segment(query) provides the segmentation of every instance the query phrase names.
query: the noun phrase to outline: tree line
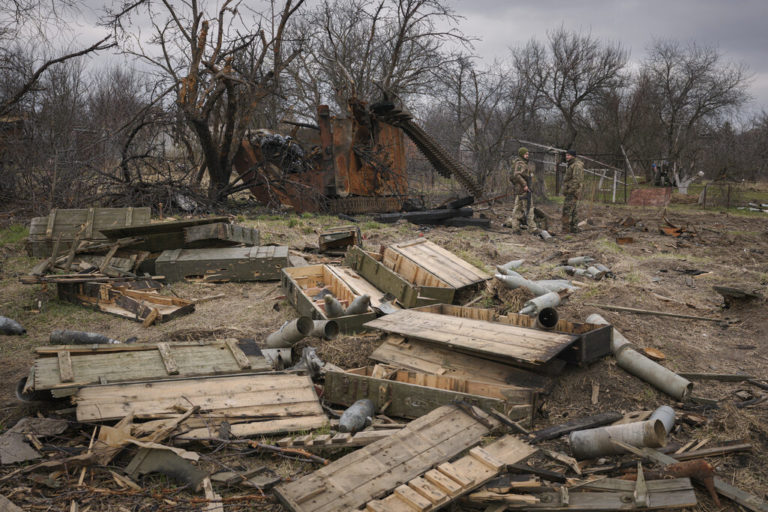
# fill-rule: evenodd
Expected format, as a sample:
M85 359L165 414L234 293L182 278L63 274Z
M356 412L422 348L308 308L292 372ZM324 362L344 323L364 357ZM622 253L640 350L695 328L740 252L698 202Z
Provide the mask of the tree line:
M329 104L334 114L345 115L350 97L375 102L385 94L409 107L422 125L474 171L479 184L489 186L506 168L523 139L580 152L622 167L624 155L647 173L651 163L666 163L678 185L683 186L700 173L710 178L765 180L768 116L765 112L746 118L750 70L728 60L716 47L656 39L635 66L630 66L629 53L622 45L561 26L510 50L505 60L486 64L472 54L472 36L461 32L461 19L441 0L327 0L309 5L303 0L240 2L233 0L203 1L119 0L101 13L100 24L109 35L86 46L61 50L61 34L77 29L62 22L82 8L78 0L13 0L0 7L0 196L26 201L37 209L95 204L173 204L182 194L214 205L243 187L232 174L232 160L247 129L280 129L282 122L313 124L318 105ZM116 51L127 60L107 66L88 65L87 57Z

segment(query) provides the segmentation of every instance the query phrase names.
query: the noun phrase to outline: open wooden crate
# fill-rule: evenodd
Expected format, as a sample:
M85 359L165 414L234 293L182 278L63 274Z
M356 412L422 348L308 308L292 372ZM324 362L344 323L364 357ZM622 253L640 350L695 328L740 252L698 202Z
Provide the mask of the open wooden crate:
M357 296L333 268L327 265L311 265L302 267L291 267L282 269L282 286L288 299L296 308L300 314L319 320L327 319L324 300L320 295L323 289L329 290L338 301L345 307L352 303ZM338 324L342 332L350 333L364 330L363 324L376 318L375 312L370 307L366 313L333 318Z

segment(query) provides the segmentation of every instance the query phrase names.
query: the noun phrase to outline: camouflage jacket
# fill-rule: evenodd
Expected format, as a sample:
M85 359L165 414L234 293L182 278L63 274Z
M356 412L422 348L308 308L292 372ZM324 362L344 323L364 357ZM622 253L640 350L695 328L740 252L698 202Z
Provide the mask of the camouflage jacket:
M513 166L512 175L510 176L510 180L514 186L516 195L521 195L525 194L524 189L527 185L531 190L533 182L533 174L534 168L533 164L525 160L521 157L517 157L514 162Z
M566 170L563 183L564 195L570 195L579 196L583 186L584 174L584 165L581 159L574 157L569 162Z

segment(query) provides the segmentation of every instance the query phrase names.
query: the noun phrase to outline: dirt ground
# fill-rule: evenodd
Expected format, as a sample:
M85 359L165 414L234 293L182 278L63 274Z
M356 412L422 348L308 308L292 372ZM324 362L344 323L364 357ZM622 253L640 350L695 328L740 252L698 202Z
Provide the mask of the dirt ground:
M520 258L527 260L520 273L532 279L564 276L555 267L568 256L589 255L612 269L616 277L597 282L581 279L582 284L558 310L561 318L582 322L590 313L600 313L633 343L663 351L665 367L681 372L745 374L762 380L768 377L768 311L765 300L737 303L724 310L723 298L713 290L713 285L733 286L768 295L768 215L699 210L693 205L674 205L666 209L592 204L581 207L581 216L589 222L579 234L557 236L548 243L525 233L517 235L500 226L509 205L496 205L479 213L492 217L494 227L488 231L475 228L421 227L409 224L384 225L362 218L360 223L366 250L378 250L380 246L423 236L491 273L496 265ZM18 280L34 263L19 243L0 246L0 314L17 319L29 332L24 336L0 336L0 379L0 424L4 430L24 416L71 407L68 403L47 404L18 402L13 392L18 381L26 376L34 358L32 348L47 344L51 329L68 328L98 332L120 340L136 335L140 342L229 336L263 338L296 314L277 283L210 284L194 283L172 284L167 292L191 299L222 293L226 297L200 304L192 315L146 329L139 324L57 301L54 290L20 284ZM695 381L694 396L719 400L719 407L678 403L618 367L611 356L586 367L567 367L538 413L534 428L541 428L581 416L610 411L631 412L667 404L708 417L706 426L680 425L669 441L683 445L694 438L712 447L734 440L745 440L753 445L752 452L709 459L724 479L765 499L768 494L768 401L740 409L736 391L745 390L757 397L768 392L745 382ZM118 491L108 471L94 468L80 488L76 484L79 471L59 477L59 487L50 488L19 476L0 482L0 492L26 510L68 510L71 499L80 503L80 510L202 510L194 495L159 476L141 479L142 491ZM260 228L263 242L287 245L298 252L317 245L317 232L349 222L326 216L279 217L255 214L236 219L239 223ZM317 465L253 453L243 454L200 445L203 463L208 468L270 466L281 476L294 478L316 469ZM342 337L332 342L308 342L317 347L321 358L346 368L363 366L379 339L374 334ZM283 510L270 495L240 490L217 488L224 496L233 498L225 510ZM587 303L621 306L722 319L718 322L613 312ZM49 443L86 447L94 427L76 423L72 414L62 416L73 421L67 433ZM664 215L672 224L685 227L689 234L676 239L658 232ZM500 304L487 291L475 306L513 309L519 304ZM697 489L698 510L718 510L705 493ZM124 455L114 461L112 469L122 468L131 459ZM542 207L554 219L558 219L557 205ZM308 260L323 262L340 260L305 254ZM600 387L597 403L591 403L594 386ZM615 239L631 237L632 243L618 245ZM736 509L728 500L723 500L724 509ZM15 468L2 467L0 477ZM567 452L564 443L552 445Z

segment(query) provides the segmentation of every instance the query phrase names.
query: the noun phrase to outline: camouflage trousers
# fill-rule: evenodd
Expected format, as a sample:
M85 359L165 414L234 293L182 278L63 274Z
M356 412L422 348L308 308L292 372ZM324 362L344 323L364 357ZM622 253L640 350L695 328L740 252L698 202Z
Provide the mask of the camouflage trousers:
M577 208L578 200L577 196L570 194L566 194L564 198L561 223L563 232L576 232L578 229L578 223Z
M521 225L525 222L529 231L533 231L537 230L537 227L534 216L534 209L531 201L524 195L516 195L515 198L513 210L511 215L504 223L504 225L509 227L516 231L520 229Z

